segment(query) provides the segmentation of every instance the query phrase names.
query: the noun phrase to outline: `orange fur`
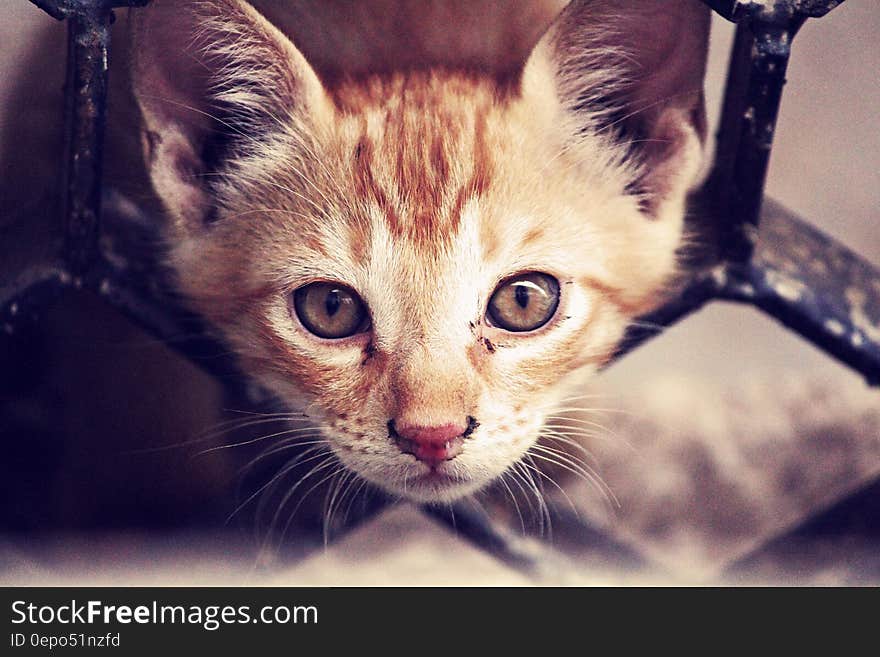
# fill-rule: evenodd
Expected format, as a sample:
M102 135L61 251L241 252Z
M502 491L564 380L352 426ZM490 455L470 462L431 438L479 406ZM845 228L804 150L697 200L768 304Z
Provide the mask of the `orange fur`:
M506 44L494 53L464 45L467 38L443 28L458 40L459 59L438 46L436 23L418 19L414 3L385 3L413 19L408 38L394 31L373 54L373 71L354 64L347 44L335 64L317 36L334 33L328 22L310 31L289 17L304 16L314 25L318 11L314 3L294 3L286 21L277 6L270 11L302 51L256 12L237 0L212 0L190 14L196 47L188 54L216 72L194 71L201 82L190 89L169 84L148 39L140 39L134 82L147 129L161 141L151 161L153 183L171 215L172 264L181 290L237 350L245 368L289 405L304 408L320 422L339 459L371 483L418 500L448 500L481 488L521 458L538 437L546 413L573 382L608 360L630 319L657 303L675 270L686 192L697 181L700 130L689 121L698 102L691 90L664 100L641 130L656 130L670 143L635 160L611 132L595 129L604 108L584 117L565 94L573 88L572 29L601 35L609 27L588 21L597 5L608 16L608 2L576 2L529 55L538 33L519 18L551 15L539 2L493 32L457 3L426 3L423 18L460 8L490 42ZM308 333L290 310L289 294L298 287L317 280L335 281L355 289L370 309L371 331L330 343ZM562 295L555 318L533 333L508 333L485 322L486 304L496 285L512 274L540 270L558 279ZM441 484L422 479L429 467L401 452L389 437L388 420L423 426L447 424L471 416L481 423L457 457L441 466L451 479ZM177 16L175 7L158 0L136 29L153 34ZM218 130L231 132L216 172L202 155ZM417 43L422 62L403 50L394 71L393 44ZM651 197L649 214L642 199L628 191L637 179ZM590 85L613 72L587 70ZM155 89L179 98L172 111ZM225 111L212 128L205 116ZM213 206L218 221L203 223ZM265 66L272 87L262 89ZM490 3L495 17L504 3Z

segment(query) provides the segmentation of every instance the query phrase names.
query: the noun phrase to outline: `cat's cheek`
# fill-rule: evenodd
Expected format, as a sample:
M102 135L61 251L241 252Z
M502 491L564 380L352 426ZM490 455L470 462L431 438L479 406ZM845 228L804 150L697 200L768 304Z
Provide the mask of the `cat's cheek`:
M333 346L316 344L298 334L282 306L270 304L259 317L253 318L227 335L228 340L235 346L243 370L248 372L288 407L301 411L306 403L315 409L316 417L332 416L366 406L371 395L370 375L363 366L365 347L359 344L337 345Z
M410 479L415 480L418 475L418 465L412 458L392 449L392 445L374 441L363 441L359 444L349 439L342 439L338 435L330 437L331 448L334 454L345 467L374 486L393 495L400 495L416 501L437 501L429 498L420 499L407 484Z

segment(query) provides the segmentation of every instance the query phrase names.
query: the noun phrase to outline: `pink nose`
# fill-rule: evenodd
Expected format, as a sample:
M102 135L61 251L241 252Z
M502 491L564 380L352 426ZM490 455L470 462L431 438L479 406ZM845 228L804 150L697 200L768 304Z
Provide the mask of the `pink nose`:
M445 461L455 458L462 450L464 440L475 428L476 422L469 418L467 423L450 423L434 426L405 425L397 426L393 421L389 423L390 432L403 452L414 455L416 459L434 467Z

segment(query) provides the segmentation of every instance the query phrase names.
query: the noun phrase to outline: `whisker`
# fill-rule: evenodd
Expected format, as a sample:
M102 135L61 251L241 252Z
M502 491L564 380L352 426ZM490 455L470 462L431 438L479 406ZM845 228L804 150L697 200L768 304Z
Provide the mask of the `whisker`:
M537 450L542 453L529 452L533 457L561 468L582 479L596 488L609 503L618 508L620 507L620 503L608 485L594 472L587 466L583 465L579 467L571 465L565 462L558 460L558 455Z
M561 432L551 427L543 427L538 439L545 438L557 441L577 450L582 453L588 458L592 459L593 455L586 447L585 445L578 441L573 439L571 434ZM575 432L574 435L591 438L595 436Z
M536 408L541 409L554 407L560 404L568 403L590 399L609 399L619 397L615 394L603 393L590 393L586 394L576 395L553 400L545 404L537 405Z
M280 417L278 416L287 417L306 417L304 413L292 411L267 412L238 409L225 407L220 410L226 413L232 413L251 416L266 417Z
M261 185L266 185L279 190L306 203L316 211L318 217L329 220L333 218L327 213L327 209L323 207L307 196L296 190L290 187L274 181L246 175L240 171L237 171L233 174L222 172L211 172L201 173L196 177L215 177L225 179L233 177L237 180L242 180Z
M338 466L338 462L334 454L330 453L325 455L326 459L313 467L306 475L302 477L287 491L278 505L269 526L266 539L266 547L271 541L271 537L275 532L275 528L278 524L284 508L290 501L302 485L312 477L317 474L331 467ZM289 528L293 518L308 494L312 492L316 486L324 482L327 478L319 480L317 485L309 489L305 494L301 496L289 518L279 539L278 546L280 547L286 533ZM331 472L331 476L338 472L338 468Z
M289 463L284 466L266 483L260 487L252 494L234 509L232 513L225 520L224 525L227 525L232 519L236 515L255 498L267 488L280 478L284 476L295 468L300 464L295 459L294 462Z
M277 474L272 477L268 482L260 487L233 511L227 518L224 524L228 524L234 516L253 500L282 477L297 467L301 465L326 455L326 453L321 453L308 459L303 460L302 457L315 450L310 449L299 455L289 463L282 467Z
M201 451L195 454L192 459L217 451L254 444L271 438L315 431L316 427L304 427L281 431L251 439L245 440L230 444L212 447Z
M525 463L524 461L523 465L532 470L540 477L550 482L564 497L578 519L580 519L580 513L576 506L566 492L549 474L544 472L533 463Z
M540 452L553 458L558 459L555 463L560 466L566 464L585 475L594 474L593 470L584 462L579 461L572 457L566 452L549 447L545 445L535 444L530 449Z
M630 320L629 325L634 327L647 329L659 332L665 331L669 327L657 323L649 322L642 320Z
M315 440L301 440L301 438L309 438L313 436L303 436L289 439L262 452L246 464L240 467L237 472L238 477L242 475L261 461L274 455L285 451L310 446L311 453L323 445L330 445L330 441L325 439Z
M617 408L580 407L565 407L559 408L552 409L557 413L562 413L579 412L587 414L592 413L607 413L629 415L634 415L633 411ZM548 417L552 417L549 414Z
M278 548L282 545L287 534L299 509L311 493L328 481L332 479L340 474L348 471L345 465L337 463L335 469L314 484L304 493L300 497L293 509L289 515L284 527L278 539Z
M564 443L582 452L591 461L595 461L595 455L586 448L579 439L601 440L609 443L609 434L613 439L615 444L621 444L634 454L638 454L638 451L631 441L614 432L593 432L584 430L580 428L551 426L542 427L543 437Z
M541 520L537 520L538 516L529 494L523 484L527 485L522 475L518 470L518 463L516 463L507 471L511 476L511 480L518 488L522 494L523 498L528 506L532 525L537 524L541 524Z
M330 492L328 492L329 499L326 505L323 521L323 537L325 547L329 545L330 539L330 533L332 529L332 519L336 503L338 498L340 505L344 500L344 493L339 494L341 490L348 485L354 475L352 471L346 469L333 485Z
M542 523L540 531L541 537L546 536L547 539L552 540L553 531L552 524L552 517L547 502L543 484L540 479L535 479L534 475L525 466L524 460L521 464L522 471L531 485L542 512ZM524 458L531 461L532 457L527 453ZM544 527L546 521L546 531Z
M295 417L289 418L280 416L276 418L240 419L228 420L208 428L195 437L175 444L126 451L122 454L133 455L155 453L188 447L194 445L210 441L221 435L259 424L272 422L293 421L300 419Z
M194 442L201 442L215 438L218 436L245 428L258 425L270 423L283 422L305 421L306 418L293 417L282 415L271 417L259 417L237 418L219 423L201 433Z
M519 520L522 534L525 535L526 533L525 523L517 501L515 496L506 481L506 477L508 476L508 471L502 474L499 480L500 484L504 487L513 502L515 510Z
M552 524L548 507L541 490L528 470L523 467L523 462L521 461L516 463L511 471L516 475L516 479L522 481L528 491L530 491L537 505L538 514L533 513L533 518L537 518L538 530L539 535L543 536L552 534ZM524 458L529 458L527 454ZM530 504L530 508L535 509ZM526 498L528 503L528 494Z
M354 491L343 514L342 521L343 526L347 525L351 509L359 494L367 487L368 483L366 479L356 477L353 481L359 481L359 485Z

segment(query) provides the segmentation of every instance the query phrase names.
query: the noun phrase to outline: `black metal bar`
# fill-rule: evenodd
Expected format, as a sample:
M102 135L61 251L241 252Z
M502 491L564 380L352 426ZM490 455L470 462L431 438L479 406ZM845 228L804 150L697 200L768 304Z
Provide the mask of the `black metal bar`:
M64 20L79 13L95 11L108 11L120 7L132 7L145 6L151 0L29 0L35 5L57 20Z
M142 5L146 4L146 0L30 0L56 19L68 19L68 52L65 100L65 242L64 255L72 276L79 276L87 272L97 259L100 216L103 145L106 111L108 56L113 7Z
M718 137L718 148L715 166L708 185L708 198L715 215L721 219L718 235L720 257L735 262L747 262L752 252L775 130L792 40L807 17L799 13L789 16L783 12L773 14L769 21L764 13L757 19L743 21L737 26Z
M45 270L31 273L35 274L22 286L20 294L12 294L7 298L0 298L0 339L12 336L19 332L23 326L38 321L41 310L57 299L66 285L65 281L69 281L69 275L61 270Z
M844 2L844 0L702 0L720 15L729 20L737 22L758 18L766 20L789 19L799 13L805 17L821 17Z
M68 3L57 0L30 0L31 2L57 20L62 20L67 17L69 10Z
M817 574L830 571L834 576L833 583L837 585L876 585L880 578L880 479L875 479L846 496L751 551L726 568L722 578L728 582L743 583L778 581L794 584L813 584Z
M65 97L67 102L65 115L67 143L65 186L66 195L65 202L65 255L68 266L74 275L82 275L94 264L97 255L100 209L102 162L107 90L107 64L110 18L109 10L101 6L84 7L68 19L68 74Z
M677 292L674 298L651 313L640 318L631 324L610 361L603 366L606 368L649 340L660 335L667 328L700 309L707 303L717 298L719 290L717 281L712 270L707 270L692 277L688 284Z
M702 196L703 205L715 215L724 212L725 218L723 225L712 226L716 248L715 257L728 257L733 253L750 254L752 246L751 236L745 231L750 222L735 222L729 203L733 192L730 188L737 176L737 156L740 152L743 119L749 102L749 81L751 69L751 51L754 40L751 30L745 25L737 25L729 59L727 77L720 118L716 135L716 149L710 177ZM726 239L736 240L734 248L726 248Z
M880 271L848 249L775 203L768 203L767 211L763 213L765 224L761 229L761 239L752 262L746 271L747 281L735 287L736 277L732 277L720 294L721 298L743 301L760 308L825 351L864 376L870 385L880 385Z
M880 385L880 271L845 247L800 219L777 203L768 199L763 211L753 259L747 263L721 263L698 272L674 300L639 321L630 330L614 358L622 356L685 316L697 310L713 299L741 302L759 308L865 377L870 385Z
M506 564L532 577L537 577L548 568L547 560L539 558L541 554L527 548L525 541L517 540L508 529L494 524L486 514L463 505L455 505L455 507L439 507L427 505L422 508L425 513L468 539L471 543L488 552Z
M591 564L601 564L602 568L615 572L656 574L662 569L631 546L623 543L604 531L591 526L574 510L554 509L552 513L554 531L542 540L516 532L474 504L465 502L446 506L423 506L423 512L446 526L454 532L506 564L542 584L556 584L577 583L579 578L571 576L575 571L582 570L582 560L586 559Z

